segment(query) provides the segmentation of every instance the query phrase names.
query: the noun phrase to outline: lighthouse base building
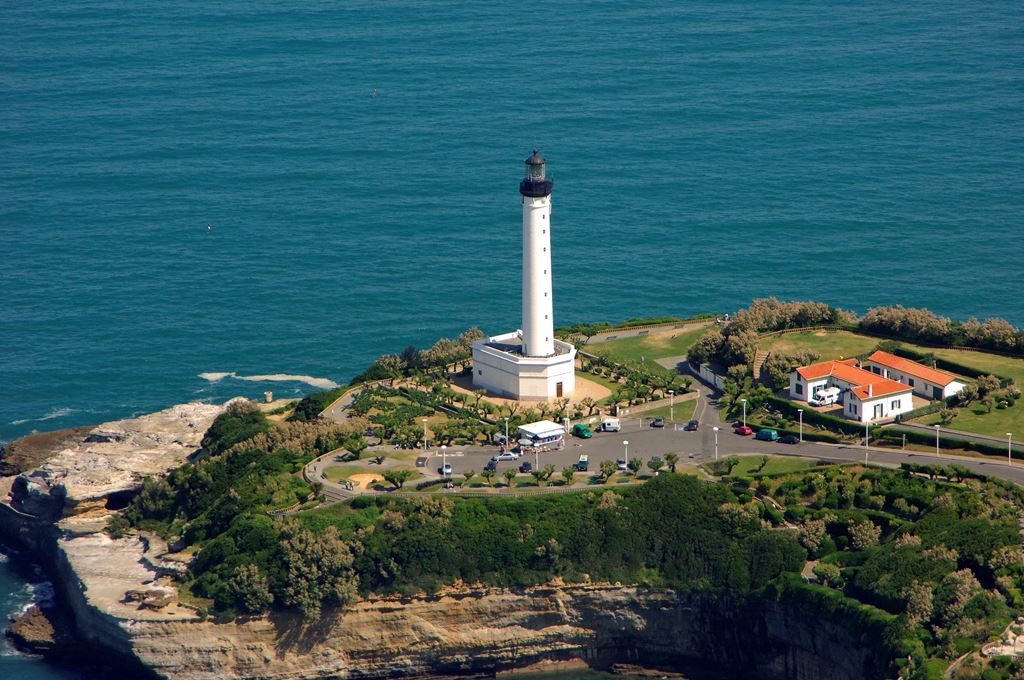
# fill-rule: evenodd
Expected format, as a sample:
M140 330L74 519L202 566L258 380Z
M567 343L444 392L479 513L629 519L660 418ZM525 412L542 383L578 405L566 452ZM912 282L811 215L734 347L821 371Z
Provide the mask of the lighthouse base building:
M521 400L543 401L571 396L575 389L575 366L576 350L573 345L554 338L550 224L552 181L546 177L546 161L536 150L526 161L526 175L520 183L523 217L522 328L514 332L490 337L473 344L473 385L495 395Z
M524 355L522 348L522 330L490 337L476 343L472 346L474 386L485 389L492 394L513 399L542 401L571 396L575 388L575 361L577 350L572 344L554 339L555 354L547 357L533 357Z

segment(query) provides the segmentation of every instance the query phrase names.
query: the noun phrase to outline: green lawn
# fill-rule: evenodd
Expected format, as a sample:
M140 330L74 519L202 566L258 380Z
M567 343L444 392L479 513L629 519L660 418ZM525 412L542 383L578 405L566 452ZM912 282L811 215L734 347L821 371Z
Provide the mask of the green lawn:
M613 391L622 384L602 375L595 375L585 371L581 371L577 369L576 374L579 378L594 382L608 388Z
M966 408L958 408L958 416L950 423L949 428L982 434L1004 439L1008 431L1014 433L1015 439L1024 439L1024 401L1018 401L1015 405L1004 410L993 409L991 413L987 413L987 407L976 401ZM937 413L908 421L917 424L932 425L941 422Z
M871 351L878 343L879 339L843 331L835 332L813 331L811 332L791 333L766 339L759 345L762 350L789 352L808 350L818 353L823 360L846 358Z
M812 459L783 456L767 456L768 461L764 468L754 473L761 464L761 456L742 456L739 463L733 469L731 476L751 476L755 474L772 474L797 472L817 465L817 461Z
M697 402L696 398L688 401L676 401L673 411L674 421L678 423L684 423L693 418ZM670 407L667 400L662 400L663 405L653 409L640 412L636 414L645 417L653 417L660 416L669 419L670 415Z
M692 344L703 334L708 326L698 326L675 332L659 332L648 335L628 337L585 346L583 350L596 355L607 357L614 361L652 361L661 358L684 355Z

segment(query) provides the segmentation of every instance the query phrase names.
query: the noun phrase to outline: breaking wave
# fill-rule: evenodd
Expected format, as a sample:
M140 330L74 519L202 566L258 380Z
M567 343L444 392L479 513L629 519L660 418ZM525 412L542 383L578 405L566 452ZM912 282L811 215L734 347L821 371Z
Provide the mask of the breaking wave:
M303 375L283 374L266 374L245 376L232 372L207 372L199 374L199 377L212 382L216 382L228 378L239 380L258 382L301 382L323 389L331 389L339 387L338 383L329 379Z

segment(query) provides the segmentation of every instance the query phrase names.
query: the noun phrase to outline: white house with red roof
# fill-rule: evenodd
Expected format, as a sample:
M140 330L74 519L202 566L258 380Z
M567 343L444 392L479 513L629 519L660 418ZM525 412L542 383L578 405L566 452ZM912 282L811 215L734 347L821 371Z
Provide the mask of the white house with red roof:
M968 383L951 373L927 366L909 359L878 350L869 356L864 367L876 374L905 384L913 388L913 392L928 399L937 400L956 395Z
M911 387L868 370L858 367L856 359L826 361L798 368L791 373L789 395L792 400L807 401L821 390L830 387L839 388L844 416L861 422L892 418L913 408Z

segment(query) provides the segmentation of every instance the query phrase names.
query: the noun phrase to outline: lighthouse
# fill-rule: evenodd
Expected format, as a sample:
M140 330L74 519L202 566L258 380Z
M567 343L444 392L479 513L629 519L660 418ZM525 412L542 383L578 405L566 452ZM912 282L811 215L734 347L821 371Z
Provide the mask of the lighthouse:
M535 150L525 162L525 174L519 185L522 207L522 328L516 331L488 337L472 346L474 386L494 395L522 400L543 401L571 396L575 388L575 346L554 337L551 243L551 197L553 182L547 175L546 160Z
M551 194L554 183L546 177L546 162L536 149L526 161L526 174L520 183L520 193L522 197L522 225L523 229L522 314L523 354L532 357L548 357L555 354L554 339L550 237Z

